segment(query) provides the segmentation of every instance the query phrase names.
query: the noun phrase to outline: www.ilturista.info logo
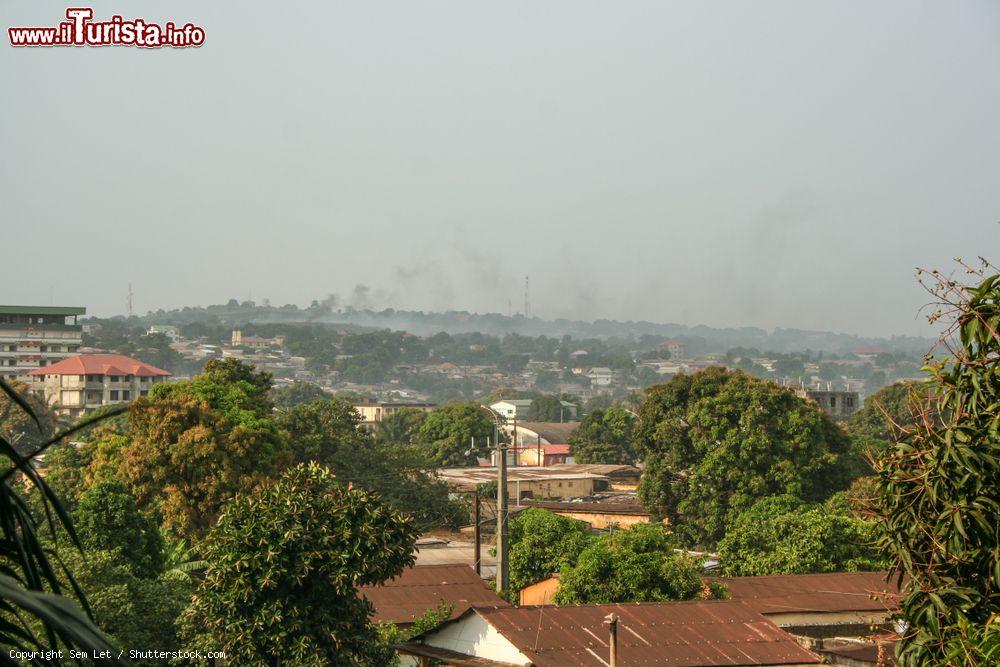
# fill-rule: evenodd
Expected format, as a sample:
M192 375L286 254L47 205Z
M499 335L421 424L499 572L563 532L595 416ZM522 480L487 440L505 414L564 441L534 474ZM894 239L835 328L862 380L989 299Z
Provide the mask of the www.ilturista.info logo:
M175 48L200 47L205 41L205 29L191 23L178 27L173 21L161 25L138 18L127 20L119 15L113 15L109 21L93 21L93 8L68 8L65 13L67 20L54 27L9 27L8 32L11 45L17 47L88 46L135 46L149 48L171 47Z

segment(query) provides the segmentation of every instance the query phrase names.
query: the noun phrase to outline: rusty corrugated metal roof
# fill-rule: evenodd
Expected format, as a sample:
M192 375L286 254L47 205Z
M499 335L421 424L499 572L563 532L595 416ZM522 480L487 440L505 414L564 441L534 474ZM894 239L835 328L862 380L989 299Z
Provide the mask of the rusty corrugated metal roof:
M895 610L898 606L898 590L894 581L888 581L886 572L849 572L748 577L719 578L728 588L731 599L744 601L754 609L765 614L790 612L837 612L864 611L885 612Z
M649 512L641 505L635 504L592 502L574 502L540 501L529 499L522 499L520 504L556 512L612 514L632 515L649 517Z
M586 667L605 667L609 656L609 632L604 618L613 613L619 617L618 654L620 665L658 665L682 667L738 665L789 665L820 663L819 657L801 646L789 635L741 602L725 600L691 602L490 608L474 608L468 613L478 613L538 667L563 667L571 664Z
M503 605L508 604L488 587L469 565L419 565L408 568L398 577L380 586L367 586L360 589L361 595L368 599L376 609L372 618L376 622L409 623L431 609L436 609L442 601L455 606L450 618L456 618L473 605Z

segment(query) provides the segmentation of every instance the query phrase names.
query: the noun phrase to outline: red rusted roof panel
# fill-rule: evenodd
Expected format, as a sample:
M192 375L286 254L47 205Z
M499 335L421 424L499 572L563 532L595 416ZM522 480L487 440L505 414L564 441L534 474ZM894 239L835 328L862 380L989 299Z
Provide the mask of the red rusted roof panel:
M361 594L375 606L374 622L408 623L432 609L436 609L441 602L455 605L451 618L455 618L473 605L503 605L508 604L488 587L472 568L466 565L425 565L408 568L398 577L380 586L367 586L360 589Z
M619 663L623 665L671 665L681 667L736 665L783 665L820 663L819 657L802 647L789 635L742 603L727 600L694 602L504 608L475 608L481 615L538 667L562 667L568 665L603 667L609 658L609 631L604 618L612 613L619 615L618 644Z
M887 612L898 608L898 590L894 581L888 581L886 572L856 572L722 578L718 579L728 587L731 599L744 601L755 610L765 614L788 612L811 612L828 613L858 611Z

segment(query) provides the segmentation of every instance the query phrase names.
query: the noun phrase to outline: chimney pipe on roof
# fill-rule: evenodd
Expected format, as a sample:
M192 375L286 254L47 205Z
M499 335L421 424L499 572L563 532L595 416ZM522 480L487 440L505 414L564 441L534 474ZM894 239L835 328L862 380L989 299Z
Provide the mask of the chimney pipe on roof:
M618 645L617 640L617 633L619 617L613 613L605 617L605 622L609 627L610 637L609 648L610 652L609 659L609 667L618 667L617 654Z

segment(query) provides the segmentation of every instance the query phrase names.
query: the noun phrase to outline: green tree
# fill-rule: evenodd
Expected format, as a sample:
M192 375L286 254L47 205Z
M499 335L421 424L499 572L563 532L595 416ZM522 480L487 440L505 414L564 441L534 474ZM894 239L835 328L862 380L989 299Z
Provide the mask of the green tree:
M288 408L310 403L317 400L328 398L328 394L319 386L313 383L295 380L293 383L274 388L271 393L272 400L275 406L281 408Z
M411 444L416 441L419 430L427 416L426 411L416 408L401 408L384 418L376 424L374 434L376 441L381 444Z
M277 480L231 501L206 540L205 554L209 567L182 621L189 648L212 646L225 651L228 659L239 665L378 665L390 662L393 654L379 639L376 627L368 620L373 606L358 594L358 586L383 583L412 564L416 533L408 518L384 505L372 493L339 485L331 471L314 463L290 469Z
M534 398L529 408L528 417L528 421L551 422L559 422L564 421L564 408L559 397L552 395L542 395Z
M615 603L685 600L714 596L713 592L707 591L701 579L702 568L699 561L682 553L674 551L674 544L662 526L654 524L638 524L631 527L602 535L581 552L575 566L562 569L560 576L560 587L555 600L561 604Z
M979 284L967 286L933 272L928 286L939 302L931 321L948 324L943 340L948 355L927 365L940 424L923 418L876 461L872 513L879 526L882 546L890 559L890 569L900 580L902 617L907 624L897 651L901 665L936 664L979 665L992 664L983 654L986 646L997 641L995 620L1000 612L1000 465L1000 273L987 264L979 272Z
M306 404L301 404L280 412L277 417L277 424L287 435L294 463L313 461L330 466L334 457L345 449L365 448L371 446L371 437L359 428L361 418L350 402L339 398L325 398Z
M76 525L82 544L86 549L96 551L118 551L123 559L137 576L143 578L153 578L162 572L164 544L157 517L143 514L137 509L135 499L124 483L110 478L89 487L82 495L75 516Z
M270 376L238 363L213 361L206 364L206 373L189 381L155 385L148 396L134 401L129 408L125 442L109 452L108 467L115 467L117 476L128 484L140 506L160 506L165 526L177 536L196 540L214 523L223 505L236 494L288 466L291 460L288 444L273 419L269 395Z
M429 413L417 433L418 440L427 450L435 463L440 466L476 465L477 455L484 455L487 451L487 439L493 436L494 424L476 404L453 403L442 407Z
M595 409L582 420L579 426L569 437L572 455L577 463L588 464L632 464L636 460L632 445L632 425L633 417L624 409L611 407L605 410Z
M730 521L764 495L792 494L807 501L821 501L848 486L857 469L857 462L850 452L850 440L831 418L817 407L795 396L791 391L741 372L712 368L690 376L678 376L666 384L648 388L634 433L637 452L645 455L646 465L639 489L640 498L653 515L667 517L673 526L697 544L710 548L724 535Z
M868 571L881 569L884 565L876 553L874 525L852 516L832 502L811 505L793 495L765 497L737 517L718 546L718 553L725 573L730 576L752 576L842 571Z
M143 577L136 573L133 564L120 552L88 549L85 553L64 549L60 551L62 559L80 587L84 591L95 622L124 649L175 651L181 649L176 623L191 600L193 589L190 579L177 572L166 572L150 577ZM139 660L136 664L163 665L163 660Z
M360 417L349 402L339 399L324 399L289 409L279 415L278 422L292 448L295 463L315 461L332 469L341 482L353 484L380 494L385 502L413 517L420 529L444 526L455 528L467 519L467 514L459 503L450 499L448 487L429 473L434 467L434 462L425 448L389 442L381 442L359 427Z
M931 399L926 386L914 381L903 381L886 386L866 398L864 406L850 417L846 424L847 431L853 436L861 437L881 450L890 447L906 431L918 426L931 409Z
M590 529L587 523L560 516L548 511L536 508L529 508L519 513L509 524L509 571L511 600L515 599L521 589L535 582L550 576L575 563L580 553L590 541Z

